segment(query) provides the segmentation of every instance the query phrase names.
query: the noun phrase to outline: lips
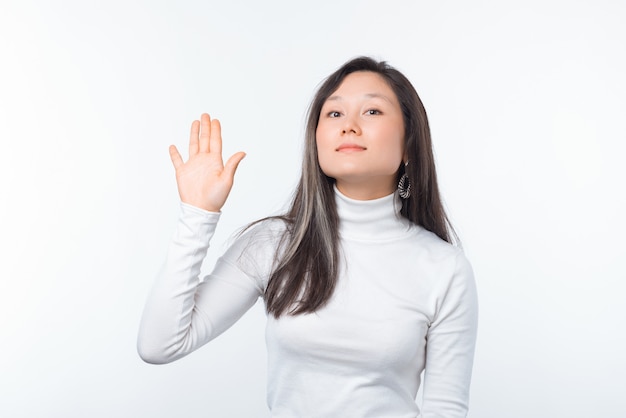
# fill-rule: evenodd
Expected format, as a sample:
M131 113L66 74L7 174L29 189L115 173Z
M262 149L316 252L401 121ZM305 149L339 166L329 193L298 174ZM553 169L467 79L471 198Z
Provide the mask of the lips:
M367 149L366 147L357 144L351 143L344 143L339 146L336 150L337 151L351 152L356 151L363 151Z

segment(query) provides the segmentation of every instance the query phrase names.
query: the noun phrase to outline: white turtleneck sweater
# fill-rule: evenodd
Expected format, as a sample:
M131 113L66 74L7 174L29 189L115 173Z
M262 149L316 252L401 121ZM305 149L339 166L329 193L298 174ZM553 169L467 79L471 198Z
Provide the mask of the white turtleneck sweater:
M466 416L477 326L477 298L472 270L462 251L400 216L396 194L374 200L360 201L349 199L336 190L335 194L340 222L341 265L338 285L329 303L315 313L294 316L268 317L266 331L268 358L268 405L274 418L323 417L453 418ZM262 296L273 265L275 250L284 228L282 221L274 220L258 224L239 238L217 262L212 273L200 281L200 269L220 214L204 211L183 203L181 216L164 266L147 301L139 332L138 347L141 357L150 364L171 362L195 350L227 329ZM418 409L415 399L424 370L422 411Z

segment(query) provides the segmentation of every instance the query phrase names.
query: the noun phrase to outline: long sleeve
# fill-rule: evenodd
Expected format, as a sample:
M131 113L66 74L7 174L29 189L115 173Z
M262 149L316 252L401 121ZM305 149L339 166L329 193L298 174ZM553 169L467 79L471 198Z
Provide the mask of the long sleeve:
M469 391L476 338L478 309L477 295L472 268L463 253L459 251L456 256L456 262L451 280L445 282L447 287L442 291L437 314L428 331L427 338L422 418L449 418L466 417L468 411Z
M140 326L137 346L139 354L145 362L158 364L167 363L183 357L216 337L240 318L257 300L262 295L262 290L257 280L238 266L238 253L244 243L235 243L224 256L220 258L211 274L200 281L201 265L209 247L209 242L215 231L220 213L211 213L181 202L181 214L170 245L166 261L154 284L145 306Z

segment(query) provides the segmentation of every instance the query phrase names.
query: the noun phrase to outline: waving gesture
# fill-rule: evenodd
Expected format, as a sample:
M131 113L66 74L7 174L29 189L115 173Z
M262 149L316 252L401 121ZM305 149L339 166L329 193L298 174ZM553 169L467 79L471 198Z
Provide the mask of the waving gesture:
M245 157L245 153L239 152L232 155L224 165L222 157L222 143L220 122L216 119L212 120L207 113L201 115L201 121L196 120L192 123L190 136L188 161L184 162L176 147L172 144L169 149L170 156L175 169L178 189L181 200L186 203L213 212L219 212L225 202L232 187L235 172L241 160Z

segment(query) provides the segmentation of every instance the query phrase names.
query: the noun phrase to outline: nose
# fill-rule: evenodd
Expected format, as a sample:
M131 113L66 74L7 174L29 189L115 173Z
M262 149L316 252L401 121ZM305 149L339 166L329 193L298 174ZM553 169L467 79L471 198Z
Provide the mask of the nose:
M356 135L361 135L361 129L359 124L357 120L356 121L354 117L346 117L345 120L344 124L342 128L342 134L346 135L344 134L352 133Z

